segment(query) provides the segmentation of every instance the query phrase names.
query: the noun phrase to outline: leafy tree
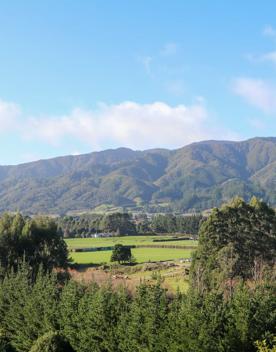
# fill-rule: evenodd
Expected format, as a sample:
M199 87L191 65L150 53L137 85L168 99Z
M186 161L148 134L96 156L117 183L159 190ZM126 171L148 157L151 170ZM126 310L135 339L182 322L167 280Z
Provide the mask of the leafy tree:
M217 293L207 293L204 297L197 292L189 292L189 294L182 297L181 302L173 309L177 309L177 315L169 314L169 322L168 339L172 347L172 352L188 351L193 352L217 352L224 351L224 342L226 307L225 307L222 295Z
M100 230L115 233L117 233L117 235L134 235L136 234L136 230L135 226L132 221L130 214L126 213L115 213L111 214L108 214L103 217L99 225L100 229Z
M42 264L43 268L47 270L51 270L55 267L66 268L68 261L68 255L67 248L66 244L58 232L57 226L55 222L48 218L43 217L39 217L34 219L27 222L26 223L23 229L23 236L25 236L27 243L27 248L26 253L27 257L26 260L30 261L31 265L38 267L37 266Z
M42 336L37 339L30 350L30 352L74 352L74 351L70 344L66 341L64 337L57 332L48 332Z
M16 352L14 348L10 345L10 343L6 335L4 330L2 328L0 331L0 352Z
M164 351L167 343L165 339L166 319L167 315L168 301L164 289L161 288L159 283L154 286L149 286L142 284L138 289L129 310L123 316L118 327L120 339L119 343L120 351L129 352L138 352L142 351L153 352Z
M75 347L77 351L84 352L91 350L97 352L118 352L118 338L116 333L117 325L121 315L127 308L127 298L125 294L118 293L113 291L110 285L100 288L96 285L90 285L79 302L77 322L78 328L75 332L76 337L73 339L78 342Z
M183 351L198 352L252 352L257 349L255 341L259 341L257 347L273 346L276 323L276 298L274 282L263 283L256 287L248 287L244 283L234 287L231 299L226 299L220 290L202 293L196 290L190 290L187 294L168 296L158 281L156 285L141 284L134 295L130 295L122 288L114 290L110 284L100 287L94 283L87 285L70 280L61 286L54 275L46 274L41 270L34 280L30 280L30 273L26 264L19 267L18 272L9 272L0 283L0 351L16 351L20 352L37 351L62 351L63 343L67 344L68 351L84 352L88 351L103 352L179 352ZM261 341L265 340L266 345Z
M113 262L117 261L119 264L123 262L130 262L132 258L131 249L129 246L125 246L121 244L116 244L114 247L113 252L112 250L111 261Z
M161 214L154 216L150 224L152 231L159 233L182 233L191 234L196 236L200 225L204 218L200 215L184 216L176 216L172 214Z
M276 336L274 339L274 343L272 347L269 347L266 341L267 340L258 341L257 340L256 345L258 352L276 352Z
M227 314L225 317L225 345L230 346L233 351L249 352L255 349L255 341L258 340L267 339L267 342L272 343L272 337L275 333L276 312L275 306L276 308L275 284L269 285L261 285L254 289L250 288L243 283L241 283L235 289L231 300L227 302Z
M75 314L79 311L79 304L83 296L84 296L86 287L80 284L73 280L69 280L64 286L61 293L60 298L58 314L58 322L62 334L67 337L68 340L73 347L77 348L80 342L80 335L78 331L80 327L79 314Z
M29 351L35 340L49 331L54 330L58 327L57 323L58 301L58 282L55 274L45 275L41 269L33 284L30 278L30 273L26 264L22 267L20 267L17 273L12 273L6 276L1 286L0 301L1 325L12 346L17 350L22 351Z
M44 270L51 270L55 267L59 267L66 268L68 261L67 257L68 255L66 244L58 231L56 223L51 219L44 217L38 217L33 219L25 218L20 214L13 215L9 214L4 214L0 220L0 262L3 270L8 270L10 267L16 270L18 266L23 259L33 268L34 272L38 271L39 266L42 266Z
M199 236L199 245L194 255L191 271L191 275L193 287L196 287L201 291L221 288L220 289L231 292L234 282L238 280L253 280L261 282L270 271L270 275L273 270L274 260L276 256L276 216L275 211L264 203L253 198L249 204L239 198L237 198L220 209L214 209L208 219L201 225Z
M98 232L108 232L113 233L118 236L130 235L134 235L137 233L135 225L132 220L132 216L127 213L114 213L110 214L106 214L102 215L96 214L86 214L79 216L68 216L62 217L56 220L58 225L58 229L63 233L64 237L88 237L92 234Z

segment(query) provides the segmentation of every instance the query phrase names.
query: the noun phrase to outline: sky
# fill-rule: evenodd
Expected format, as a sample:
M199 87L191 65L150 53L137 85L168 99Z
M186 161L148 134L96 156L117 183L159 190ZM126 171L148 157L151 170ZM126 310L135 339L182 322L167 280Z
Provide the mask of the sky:
M210 139L225 140L241 140L258 136L276 136L276 1L154 0L53 0L31 1L0 0L0 165L15 164L63 155L86 153L110 148L127 147L140 150L152 148L179 148L193 142Z

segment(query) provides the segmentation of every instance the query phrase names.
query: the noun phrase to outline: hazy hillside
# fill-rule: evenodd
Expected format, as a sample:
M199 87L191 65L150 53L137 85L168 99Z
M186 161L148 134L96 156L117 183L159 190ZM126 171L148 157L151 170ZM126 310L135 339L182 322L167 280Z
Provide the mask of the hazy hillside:
M142 151L134 151L124 148L93 153L77 156L68 156L45 160L14 166L0 166L0 211L9 210L19 210L32 213L40 212L55 213L62 213L74 210L87 210L103 204L128 207L142 207L149 210L173 210L186 211L192 209L205 209L217 205L235 195L240 195L247 198L255 194L275 205L276 201L276 138L254 138L244 142L209 141L192 144L180 149L172 151L161 149Z

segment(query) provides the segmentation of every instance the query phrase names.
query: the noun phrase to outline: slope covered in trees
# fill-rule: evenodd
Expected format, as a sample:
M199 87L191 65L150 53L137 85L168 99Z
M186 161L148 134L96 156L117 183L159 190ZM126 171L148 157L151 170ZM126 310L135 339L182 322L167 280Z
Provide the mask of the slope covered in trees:
M39 212L48 213L64 213L68 211L85 210L93 208L103 204L125 207L135 207L149 211L187 211L193 209L205 209L217 206L238 194L247 200L253 195L259 196L271 204L276 205L275 173L276 169L276 138L256 138L243 142L209 141L192 144L180 149L170 151L162 149L142 151L134 151L124 148L117 149L77 156L70 156L38 161L17 166L0 166L0 211L7 210L35 213Z

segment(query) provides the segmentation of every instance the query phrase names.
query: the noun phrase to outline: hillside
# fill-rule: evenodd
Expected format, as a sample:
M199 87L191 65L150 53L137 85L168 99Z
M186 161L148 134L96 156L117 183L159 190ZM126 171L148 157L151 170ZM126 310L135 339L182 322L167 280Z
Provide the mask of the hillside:
M69 211L88 210L104 204L115 206L127 207L152 211L160 210L169 211L187 211L193 209L205 209L218 205L235 195L239 195L247 199L254 194L276 206L276 138L256 138L240 142L218 141L208 141L195 143L176 150L157 149L142 151L135 151L125 148L92 153L78 156L68 156L22 164L17 166L0 166L0 211L8 210L13 211L19 210L28 213L65 213Z

